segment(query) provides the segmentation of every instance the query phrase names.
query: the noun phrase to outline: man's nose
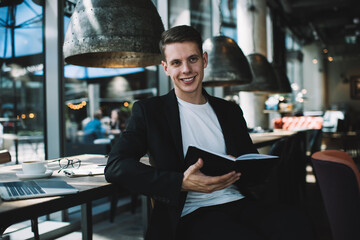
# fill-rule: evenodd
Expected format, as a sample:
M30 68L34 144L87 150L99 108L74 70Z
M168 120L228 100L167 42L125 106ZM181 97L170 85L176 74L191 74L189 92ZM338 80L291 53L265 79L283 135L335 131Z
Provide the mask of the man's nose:
M191 71L191 65L187 62L186 61L183 65L182 72L185 73L190 73Z

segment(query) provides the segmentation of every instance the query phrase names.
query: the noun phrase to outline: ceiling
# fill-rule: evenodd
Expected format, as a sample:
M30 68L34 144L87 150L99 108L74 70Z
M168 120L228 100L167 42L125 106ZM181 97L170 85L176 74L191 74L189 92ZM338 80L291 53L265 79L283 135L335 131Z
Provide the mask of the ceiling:
M336 57L353 57L360 58L360 0L267 0L269 7L279 13L283 22L291 31L301 44L308 44L316 41L323 47L328 49L330 54Z

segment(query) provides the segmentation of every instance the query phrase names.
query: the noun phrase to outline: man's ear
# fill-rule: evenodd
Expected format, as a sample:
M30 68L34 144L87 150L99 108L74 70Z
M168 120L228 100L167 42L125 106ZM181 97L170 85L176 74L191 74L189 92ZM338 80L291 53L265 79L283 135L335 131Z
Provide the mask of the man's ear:
M168 77L169 75L169 73L167 71L167 63L165 61L161 61L161 63L164 69L164 73L165 72Z
M207 52L204 52L203 54L204 68L206 68L208 64L208 56Z

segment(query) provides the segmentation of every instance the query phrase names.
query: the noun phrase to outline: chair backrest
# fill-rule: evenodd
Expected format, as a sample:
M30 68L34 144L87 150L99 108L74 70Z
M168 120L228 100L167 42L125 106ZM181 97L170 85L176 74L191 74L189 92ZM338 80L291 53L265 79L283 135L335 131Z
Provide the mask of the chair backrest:
M306 161L305 138L305 132L299 132L295 134L282 139L275 143L272 147L269 152L270 155L275 155L280 157L280 161L277 169L278 187L279 202L286 204L297 205L301 205L304 199L305 189L305 181L306 177L305 166Z
M316 178L318 182L331 228L334 240L346 239L351 240L360 239L360 173L353 160L352 157L345 152L337 150L326 150L314 153L311 158L313 165Z
M311 134L309 142L309 148L310 154L309 156L316 152L320 151L321 149L322 133L322 129L313 129L309 132L311 132Z
M11 162L11 156L8 150L0 150L0 164Z

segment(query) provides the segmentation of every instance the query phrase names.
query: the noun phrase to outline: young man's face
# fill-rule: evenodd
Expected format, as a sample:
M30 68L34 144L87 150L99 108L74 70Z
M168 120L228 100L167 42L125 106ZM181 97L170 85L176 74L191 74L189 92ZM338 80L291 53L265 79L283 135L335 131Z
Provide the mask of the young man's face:
M166 44L164 53L166 58L166 62L162 61L165 73L170 76L174 84L175 92L178 97L185 100L192 96L196 96L196 94L201 94L202 90L202 82L204 75L204 69L207 65L208 61L207 53L201 54L196 43L187 41L188 42Z

